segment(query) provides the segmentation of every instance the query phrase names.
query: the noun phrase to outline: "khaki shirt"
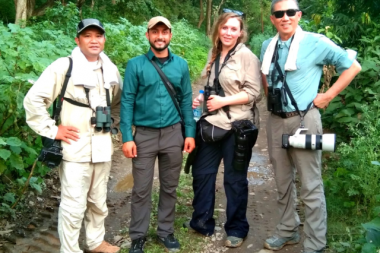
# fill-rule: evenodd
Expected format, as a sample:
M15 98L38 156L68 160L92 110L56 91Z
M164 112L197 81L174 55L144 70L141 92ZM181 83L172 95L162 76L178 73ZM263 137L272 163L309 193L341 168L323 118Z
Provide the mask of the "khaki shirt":
M66 101L63 101L60 115L61 125L66 126L73 126L79 129L79 141L70 140L71 144L62 141L63 155L64 160L72 162L104 162L111 161L111 157L113 150L111 133L95 132L90 122L91 117L95 116L94 111L88 107L80 107L72 104ZM59 95L69 66L69 59L66 57L57 60L48 67L45 70L28 92L24 100L24 106L26 113L26 123L39 135L54 139L58 131L57 123L52 119L47 110ZM100 59L94 71L98 81L96 88L92 88L89 94L90 100L99 101L99 106L106 106L106 94L101 67L102 63ZM64 97L71 99L84 104L88 104L88 102L85 91L82 85L74 85L70 77ZM110 96L115 95L119 90L119 84L110 88ZM120 76L116 66L115 67L118 77Z
M258 124L258 114L253 115L251 108L261 99L261 91L262 83L260 67L260 61L244 44L240 43L227 61L225 66L221 70L219 77L219 81L224 91L226 96L232 96L244 90L248 95L250 101L246 104L236 105L229 105L231 119L228 119L227 115L221 107L215 115L210 115L205 118L210 123L214 125L227 130L231 129L231 123L238 120L242 120L246 119L251 120L254 124ZM213 81L215 77L215 67L213 65L212 67L208 85L213 86ZM206 77L204 83L205 86L207 83L208 77ZM211 57L211 53L209 53L209 58L207 62L209 62ZM207 64L203 72L206 73ZM220 62L220 67L223 65Z

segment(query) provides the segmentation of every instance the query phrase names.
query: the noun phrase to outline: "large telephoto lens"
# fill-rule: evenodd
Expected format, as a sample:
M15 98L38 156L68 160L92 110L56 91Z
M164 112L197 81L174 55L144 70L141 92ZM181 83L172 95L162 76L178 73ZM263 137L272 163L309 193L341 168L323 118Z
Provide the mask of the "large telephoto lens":
M336 148L336 135L334 134L312 135L313 134L298 134L300 135L289 136L289 145L295 148L307 149L312 150L317 150L330 151L335 152Z

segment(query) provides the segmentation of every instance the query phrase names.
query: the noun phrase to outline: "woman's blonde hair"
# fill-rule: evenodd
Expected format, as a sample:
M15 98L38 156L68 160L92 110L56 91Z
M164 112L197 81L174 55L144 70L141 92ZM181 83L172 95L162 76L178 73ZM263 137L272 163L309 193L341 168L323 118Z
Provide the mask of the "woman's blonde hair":
M220 15L218 19L215 23L213 27L212 34L211 38L213 47L212 48L212 52L211 59L207 66L207 72L209 72L211 68L212 63L215 61L216 57L222 50L222 45L221 41L219 37L219 33L222 26L231 18L236 18L240 23L241 36L237 39L237 44L246 42L247 38L247 34L246 30L245 25L241 16L236 14L232 12L227 12L229 13L224 13Z

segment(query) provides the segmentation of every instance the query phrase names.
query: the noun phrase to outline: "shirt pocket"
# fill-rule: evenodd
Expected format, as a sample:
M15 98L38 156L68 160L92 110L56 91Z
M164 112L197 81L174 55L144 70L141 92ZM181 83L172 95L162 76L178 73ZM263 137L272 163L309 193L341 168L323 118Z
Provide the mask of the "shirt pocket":
M224 68L223 71L223 78L227 78L228 79L236 82L236 81L240 83L241 69L241 65L239 64L227 63Z

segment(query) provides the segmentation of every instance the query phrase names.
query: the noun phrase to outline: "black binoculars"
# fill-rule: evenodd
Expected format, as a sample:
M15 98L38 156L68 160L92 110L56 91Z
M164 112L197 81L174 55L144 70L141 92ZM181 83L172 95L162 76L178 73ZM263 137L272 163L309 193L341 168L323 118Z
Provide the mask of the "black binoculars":
M114 128L111 129L111 125L112 125L114 121L111 117L111 110L110 106L102 107L103 106L99 106L97 107L96 108L96 112L95 117L91 117L91 124L96 126L95 127L95 131L98 132L104 131L102 132L107 133L112 130L112 134L118 134L118 129Z
M279 114L279 113L283 112L282 107L282 101L281 96L282 98L281 89L278 88L274 88L270 86L268 89L267 107L268 111Z

